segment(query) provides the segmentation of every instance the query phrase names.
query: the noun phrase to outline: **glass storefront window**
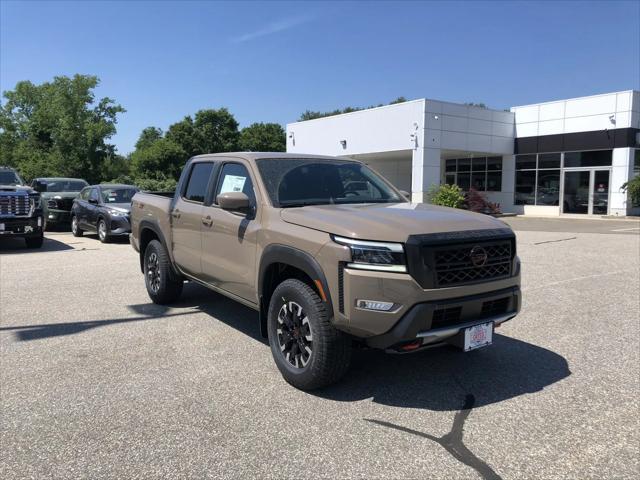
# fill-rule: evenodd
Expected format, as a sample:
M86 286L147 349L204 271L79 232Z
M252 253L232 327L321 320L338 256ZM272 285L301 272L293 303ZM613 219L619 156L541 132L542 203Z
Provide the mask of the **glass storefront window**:
M549 154L538 154L538 168L541 169L551 168L558 169L560 168L561 160L561 153L551 153Z
M516 171L515 179L516 183L515 192L515 205L535 205L536 174L536 170L524 170L522 171Z
M536 154L532 155L516 155L516 170L531 169L536 169Z
M612 165L612 150L603 150L599 151L568 152L564 153L564 168L587 167L610 166Z
M538 170L537 181L536 205L548 205L555 206L559 205L560 189L560 170Z
M496 156L494 157L482 157L451 159L445 160L445 172L444 179L446 184L456 184L464 191L468 191L470 186L479 191L502 191L502 157Z

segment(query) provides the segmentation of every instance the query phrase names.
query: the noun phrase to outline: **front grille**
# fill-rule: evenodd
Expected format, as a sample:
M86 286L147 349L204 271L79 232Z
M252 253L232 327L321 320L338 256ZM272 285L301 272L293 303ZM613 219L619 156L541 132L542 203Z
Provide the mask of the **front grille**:
M0 195L0 215L9 216L28 216L30 212L30 201L28 195Z
M476 245L464 245L453 247L444 247L434 250L434 264L436 275L436 285L441 287L508 277L511 272L511 263L512 258L510 241L505 241L498 243L483 243Z
M408 270L412 277L425 289L448 287L492 281L510 276L516 252L515 236L511 229L502 228L498 229L475 230L414 235L409 236L405 246Z
M462 309L461 305L456 307L452 307L435 310L432 317L431 328L435 329L449 326L454 325L460 323Z
M506 313L509 307L510 297L504 297L502 298L483 302L481 312L481 318L486 318Z
M74 199L72 198L61 198L59 199L49 199L47 203L48 207L54 209L70 211L72 207Z

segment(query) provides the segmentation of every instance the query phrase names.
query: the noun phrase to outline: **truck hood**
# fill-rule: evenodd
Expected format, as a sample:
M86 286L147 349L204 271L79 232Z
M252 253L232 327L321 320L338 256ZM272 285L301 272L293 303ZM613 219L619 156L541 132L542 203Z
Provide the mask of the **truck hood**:
M7 194L17 193L26 194L32 194L37 193L28 186L16 185L17 186L11 185L0 185L0 194L4 193Z
M63 199L74 198L80 193L78 192L41 192L41 197L45 199L52 198L59 198Z
M281 209L281 218L286 222L350 238L387 241L406 242L408 235L501 228L509 228L505 223L492 217L463 210L425 204L409 203L390 204L328 205Z

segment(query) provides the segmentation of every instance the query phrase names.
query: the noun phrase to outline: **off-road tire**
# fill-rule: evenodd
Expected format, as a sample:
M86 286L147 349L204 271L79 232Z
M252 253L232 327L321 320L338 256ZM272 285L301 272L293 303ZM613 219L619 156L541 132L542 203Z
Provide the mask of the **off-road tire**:
M287 279L278 285L272 295L268 311L268 337L273 357L277 366L285 380L294 387L303 390L312 390L327 386L340 380L349 368L351 356L351 340L346 334L338 330L331 324L330 315L326 305L310 286L297 279ZM310 344L312 351L305 366L296 367L285 357L277 329L282 330L283 323L279 323L278 317L284 305L293 302L301 307L310 329L312 340Z
M26 247L30 249L34 249L41 248L43 244L44 238L43 234L39 236L35 237L29 237L25 238Z
M97 230L99 240L103 243L108 243L110 242L110 238L107 227L107 223L105 219L103 218L98 219Z
M145 279L145 284L149 297L154 303L163 305L172 303L180 298L183 287L183 280L175 275L172 269L169 257L164 247L160 241L156 240L152 240L147 246L144 253L143 267ZM154 275L158 273L157 277Z
M78 220L76 215L72 215L71 220L70 228L71 228L72 235L75 237L82 237L84 232L83 231L79 226Z

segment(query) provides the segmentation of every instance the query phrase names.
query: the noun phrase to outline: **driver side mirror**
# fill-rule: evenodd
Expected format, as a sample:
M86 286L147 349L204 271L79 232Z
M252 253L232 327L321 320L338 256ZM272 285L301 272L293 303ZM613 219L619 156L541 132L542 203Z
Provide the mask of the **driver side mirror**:
M94 198L90 198L89 197L88 202L92 204L96 204L96 205L98 204L98 200Z
M47 184L43 182L37 181L34 183L33 189L39 193L46 192L47 188Z
M217 203L223 210L245 214L245 215L249 213L251 206L250 198L244 192L226 192L217 196L216 201Z

